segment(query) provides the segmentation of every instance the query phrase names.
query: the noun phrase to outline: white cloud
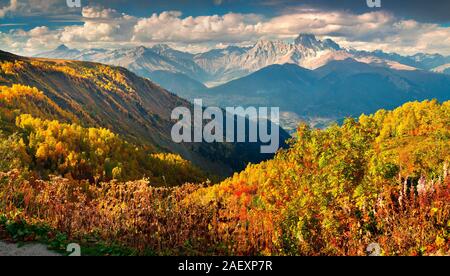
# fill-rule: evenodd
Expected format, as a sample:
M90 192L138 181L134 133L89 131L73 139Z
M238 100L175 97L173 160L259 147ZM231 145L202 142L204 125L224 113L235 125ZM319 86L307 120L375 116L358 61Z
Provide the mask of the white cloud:
M148 18L140 19L135 26L132 41L139 42L199 42L239 42L252 37L254 38L258 36L258 29L261 25L262 17L252 14L239 14L231 13L220 16L216 15L208 16L189 17L183 18L181 12L172 11L159 14L154 14Z
M293 39L300 33L310 33L335 39L350 47L356 47L369 50L380 49L387 51L394 51L406 54L412 54L419 51L426 52L439 52L450 56L450 28L445 28L435 24L422 23L412 20L402 20L389 13L379 11L361 14L356 14L340 11L322 11L314 9L299 9L287 14L271 18L266 18L252 14L228 14L221 16L203 16L182 18L180 13L168 12L153 15L149 18L140 19L134 28L133 41L142 43L155 42L192 43L209 43L213 44L228 43L242 43L265 38L272 39Z
M47 26L40 26L42 27L37 27L29 31L28 34L29 38L26 42L24 47L26 51L33 52L35 48L36 49L47 49L54 46L55 44L59 43L60 39L60 33L49 30Z
M80 9L72 8L68 8L67 4L65 0L9 0L9 4L4 7L0 7L0 18L7 16L5 15L18 16L38 16L42 17L49 16L53 17L53 19L59 18L64 19L72 15L79 13Z
M76 42L80 42L101 41L108 42L114 41L115 37L120 36L121 30L121 26L117 24L87 22L81 27L76 26L66 27L61 35L61 41L64 43Z
M88 18L92 19L97 18L106 19L110 19L117 18L121 16L116 10L112 9L105 9L98 7L86 7L82 9L82 15L84 18Z
M417 52L438 52L450 56L450 28L428 23L399 19L392 14L380 11L361 14L356 14L344 11L324 11L313 9L305 9L291 10L289 13L270 18L255 14L247 14L231 13L223 15L193 16L184 17L179 11L168 11L152 15L146 18L139 18L118 12L112 9L104 9L97 7L84 7L81 12L83 25L69 26L56 30L37 28L27 32L2 33L0 40L4 46L13 43L16 47L22 43L25 50L37 52L45 47L56 46L62 43L83 47L110 47L142 44L147 45L158 43L168 43L181 49L193 49L197 51L214 47L218 45L241 44L247 45L259 39L293 39L300 33L310 33L334 39L345 46L368 50L380 49L386 51L407 54L413 54Z
M133 31L133 29L139 19L125 14L121 14L112 9L101 9L97 7L83 7L82 12L83 20L85 21L83 25L79 26L69 26L64 28L61 32L61 43L100 42L130 42Z

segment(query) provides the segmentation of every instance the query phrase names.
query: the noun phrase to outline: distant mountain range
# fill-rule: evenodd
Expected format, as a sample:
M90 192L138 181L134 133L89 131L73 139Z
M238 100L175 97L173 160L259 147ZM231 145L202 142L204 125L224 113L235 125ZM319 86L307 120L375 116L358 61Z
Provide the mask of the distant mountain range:
M186 99L204 98L208 104L224 106L254 105L277 106L281 107L282 125L288 129L293 129L299 120L305 120L316 126L322 126L344 117L373 112L380 108L394 108L407 101L434 98L445 100L450 99L450 77L444 74L450 72L450 58L437 54L426 54L420 53L410 56L375 51L371 52L346 49L329 39L321 40L310 34L301 34L292 42L260 40L251 47L230 46L224 49L215 49L205 53L193 54L175 50L166 45L157 45L151 48L141 47L114 50L96 49L80 50L70 49L63 45L52 51L37 55L41 57L92 61L125 67L139 75L150 79L165 88Z
M332 121L338 121L347 116L358 116L363 113L372 113L382 108L387 109L392 109L409 101L429 99L435 98L442 101L450 99L450 76L420 70L408 71L396 70L383 67L374 66L351 59L339 61L334 61L314 70L305 69L293 64L273 65L262 69L250 75L210 89L201 95L209 105L227 106L234 105L279 106L287 118L282 118L283 126L289 130L295 129L299 119L306 121L315 126L321 127ZM291 118L300 117L296 120Z
M411 56L403 56L396 54L389 54L381 51L367 52L343 48L330 39L320 40L310 34L301 34L292 42L261 40L251 47L243 47L231 46L224 49L215 49L205 53L193 54L176 50L164 44L148 48L142 46L116 50L94 49L86 49L82 50L70 49L63 45L54 50L36 55L40 57L92 61L124 67L144 77L152 77L156 71L160 78L163 73L172 74L183 74L185 79L189 78L190 82L209 86L216 86L248 75L270 65L291 63L309 69L316 69L334 60L344 60L350 58L373 65L402 70L435 70L439 67L450 63L450 57L445 57L441 55L418 54ZM167 82L162 81L161 85L166 87Z

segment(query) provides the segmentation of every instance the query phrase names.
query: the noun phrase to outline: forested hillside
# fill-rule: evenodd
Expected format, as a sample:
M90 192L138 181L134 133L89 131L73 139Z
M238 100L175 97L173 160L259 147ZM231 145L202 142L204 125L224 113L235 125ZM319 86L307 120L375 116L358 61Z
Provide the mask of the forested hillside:
M55 119L61 122L74 123L86 128L105 128L119 135L128 142L150 149L154 152L170 152L178 154L210 173L226 176L231 175L233 171L241 170L250 162L257 162L271 157L261 155L258 144L191 143L175 144L171 138L171 129L173 125L170 116L173 109L180 106L192 108L191 104L177 97L148 80L137 76L123 68L113 67L95 63L72 61L26 58L0 51L0 85L4 91L2 97L8 106L9 117L21 114L29 114L42 119ZM6 94L20 94L19 101L16 97L6 95Z
M450 179L447 172L450 159L450 102L425 101L409 103L393 111L381 110L370 116L363 115L358 120L347 119L342 126L335 125L323 130L300 126L296 138L292 140L289 149L280 151L273 160L254 165L215 186L202 186L189 184L176 188L156 188L149 186L146 180L123 183L115 181L94 186L82 181L53 178L48 181L25 179L17 170L2 174L0 179L1 213L0 221L11 235L21 238L47 238L62 232L63 241L85 241L82 246L109 246L105 254L211 255L366 255L368 244L379 243L382 255L442 255L450 253ZM18 127L23 125L19 118Z
M450 158L450 102L440 104L435 101L420 102L408 103L393 111L381 110L370 116L361 116L358 121L349 118L342 126L332 126L324 130L311 129L305 125L298 128L298 138L292 141L290 149L279 153L274 160L250 166L243 172L214 187L199 191L192 197L224 206L223 214L227 216L227 221L219 224L219 229L232 232L231 237L237 241L233 252L306 255L363 255L368 244L375 242L380 244L384 255L448 254L449 246L450 215L448 165Z

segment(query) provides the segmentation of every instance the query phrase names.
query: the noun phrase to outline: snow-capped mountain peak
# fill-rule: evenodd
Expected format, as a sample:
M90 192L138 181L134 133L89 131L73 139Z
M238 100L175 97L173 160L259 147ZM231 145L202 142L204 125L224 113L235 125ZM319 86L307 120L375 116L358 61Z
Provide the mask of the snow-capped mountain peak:
M330 48L336 50L341 50L341 48L339 44L338 44L334 41L330 39L325 39L323 42L323 46L326 48Z
M320 39L312 34L299 34L297 38L291 43L284 41L260 40L249 47L231 46L221 49L214 49L204 53L194 54L177 50L166 44L159 44L149 48L142 46L130 48L111 50L97 49L75 50L62 45L52 51L40 54L41 57L70 59L101 62L125 67L143 76L151 77L156 72L164 71L173 73L182 74L194 80L209 86L214 86L243 77L270 65L281 64L294 64L312 70L323 66L332 61L344 60L350 58L363 63L400 70L430 70L434 68L438 71L448 72L448 68L436 68L450 62L450 57L444 57L440 55L420 54L412 56L403 56L393 53L385 53L381 51L368 52L342 48L339 44L330 39Z
M334 41L330 39L321 40L317 39L315 35L311 34L300 34L294 41L294 45L301 46L304 48L311 49L318 51L329 50L341 50L341 47Z
M322 42L318 40L317 39L314 34L301 34L294 40L294 44L297 45L301 45L305 47L306 48L322 48Z

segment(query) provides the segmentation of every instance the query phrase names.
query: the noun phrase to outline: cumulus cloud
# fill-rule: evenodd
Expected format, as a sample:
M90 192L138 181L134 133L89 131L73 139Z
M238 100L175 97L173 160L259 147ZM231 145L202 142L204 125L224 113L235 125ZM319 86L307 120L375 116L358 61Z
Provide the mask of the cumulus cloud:
M52 47L60 41L60 36L59 32L52 32L49 28L45 26L40 26L42 27L37 27L29 31L28 34L29 38L26 41L24 47L26 51L33 52L34 49L47 49L50 47Z
M64 19L79 12L79 9L75 8L68 8L65 0L5 0L10 3L5 6L0 8L0 19L7 15L16 16L39 16L45 18L45 16L51 16L55 19L59 18Z
M82 10L82 19L85 24L78 26L66 26L61 32L61 42L66 43L95 42L123 42L130 41L132 36L134 26L137 24L138 19L132 16L126 14L122 14L113 9L102 9L98 7L84 7Z
M104 9L100 7L96 6L97 7L91 7L89 6L82 9L82 16L85 18L93 19L97 18L104 19L110 19L117 18L121 16L116 10L112 9Z
M241 14L231 13L220 16L216 15L181 18L182 14L176 11L170 11L159 14L154 14L148 18L140 19L134 27L134 31L132 41L139 42L191 42L226 42L224 41L239 42L249 38L258 36L258 30L261 26L262 17L252 14Z
M68 26L55 30L39 28L26 32L22 32L19 40L19 32L0 36L1 42L22 41L27 50L31 52L34 44L36 48L65 43L71 45L104 47L131 45L149 45L157 43L168 43L181 49L206 49L221 45L237 44L247 45L261 39L293 39L300 33L312 33L319 36L333 38L344 46L368 50L380 49L386 51L407 54L413 54L417 52L437 52L450 56L450 28L434 24L401 19L388 12L378 11L358 14L347 11L326 11L315 9L302 9L292 10L288 13L269 18L256 14L229 13L224 15L190 16L184 16L180 11L167 11L144 18L124 14L112 9L105 9L98 7L84 7L81 12L82 25Z
M252 14L236 14L232 13L221 16L182 17L181 13L173 12L166 12L159 14L154 14L148 18L140 19L134 27L132 41L144 43L150 42L197 43L243 43L260 39L293 39L300 33L310 33L335 39L349 47L356 47L367 50L380 49L387 51L394 51L406 54L412 54L419 51L426 52L439 52L450 56L450 28L440 26L436 24L422 23L412 20L404 20L397 18L391 13L379 11L360 14L354 14L343 11L322 11L314 9L299 9L286 14L270 18Z

